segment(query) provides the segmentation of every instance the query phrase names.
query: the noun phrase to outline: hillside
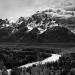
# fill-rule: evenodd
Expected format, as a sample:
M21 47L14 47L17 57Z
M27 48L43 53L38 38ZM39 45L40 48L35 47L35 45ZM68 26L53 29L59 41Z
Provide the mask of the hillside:
M24 36L21 41L21 42L25 42L27 39L29 43L29 41L33 42L44 43L72 43L70 42L74 43L75 41L75 36L72 32L71 34L71 31L63 27L56 26L51 28L50 28L45 31L41 34L38 34L38 30L36 28L36 32L34 28L31 32L30 32L25 35ZM35 32L34 33L34 31L35 31Z

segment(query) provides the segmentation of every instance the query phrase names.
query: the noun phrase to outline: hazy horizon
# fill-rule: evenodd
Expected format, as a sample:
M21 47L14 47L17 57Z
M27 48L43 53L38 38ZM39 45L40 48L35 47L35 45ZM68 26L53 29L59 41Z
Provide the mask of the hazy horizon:
M30 15L34 13L40 9L42 8L51 7L57 7L60 8L58 7L69 9L71 9L75 11L75 1L74 0L70 0L64 1L66 0L59 0L61 1L57 0L35 0L37 1L33 0L6 0L8 1L4 0L0 0L0 18L4 18L2 19L9 18L14 18L12 17L19 18L21 16L25 16L25 17Z

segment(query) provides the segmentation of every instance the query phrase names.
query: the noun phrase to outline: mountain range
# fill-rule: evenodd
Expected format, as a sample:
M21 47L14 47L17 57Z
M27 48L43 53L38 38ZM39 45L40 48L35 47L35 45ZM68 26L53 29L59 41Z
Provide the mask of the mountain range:
M67 11L63 9L59 8L58 9L50 8L51 9L40 10L42 11L37 11L36 13L29 17L21 17L15 22L9 23L11 22L7 19L4 20L0 19L0 41L3 42L14 42L29 43L74 43L75 41L75 35L72 30L72 29L68 27L70 26L74 26L75 24L75 13L74 15L73 11Z

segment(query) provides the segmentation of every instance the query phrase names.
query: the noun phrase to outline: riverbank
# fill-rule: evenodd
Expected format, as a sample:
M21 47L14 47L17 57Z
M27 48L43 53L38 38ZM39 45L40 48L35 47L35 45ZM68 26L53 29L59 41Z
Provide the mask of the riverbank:
M60 57L62 56L58 54L52 54L52 56L45 59L44 60L31 63L26 64L19 67L19 68L23 68L26 67L26 68L30 67L34 65L44 64L57 61L59 58ZM8 75L10 75L11 69L6 70L8 71Z

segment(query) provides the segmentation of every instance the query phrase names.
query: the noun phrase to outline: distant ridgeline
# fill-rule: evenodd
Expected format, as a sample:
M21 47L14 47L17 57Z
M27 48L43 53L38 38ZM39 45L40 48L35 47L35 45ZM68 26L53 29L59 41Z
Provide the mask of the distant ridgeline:
M73 12L71 11L67 11L60 8L61 9L57 9L51 8L50 9L38 11L36 13L29 17L21 17L14 23L13 21L12 23L7 19L4 20L0 19L0 42L19 42L23 43L21 42L26 43L75 43L75 33L74 35L75 16Z

